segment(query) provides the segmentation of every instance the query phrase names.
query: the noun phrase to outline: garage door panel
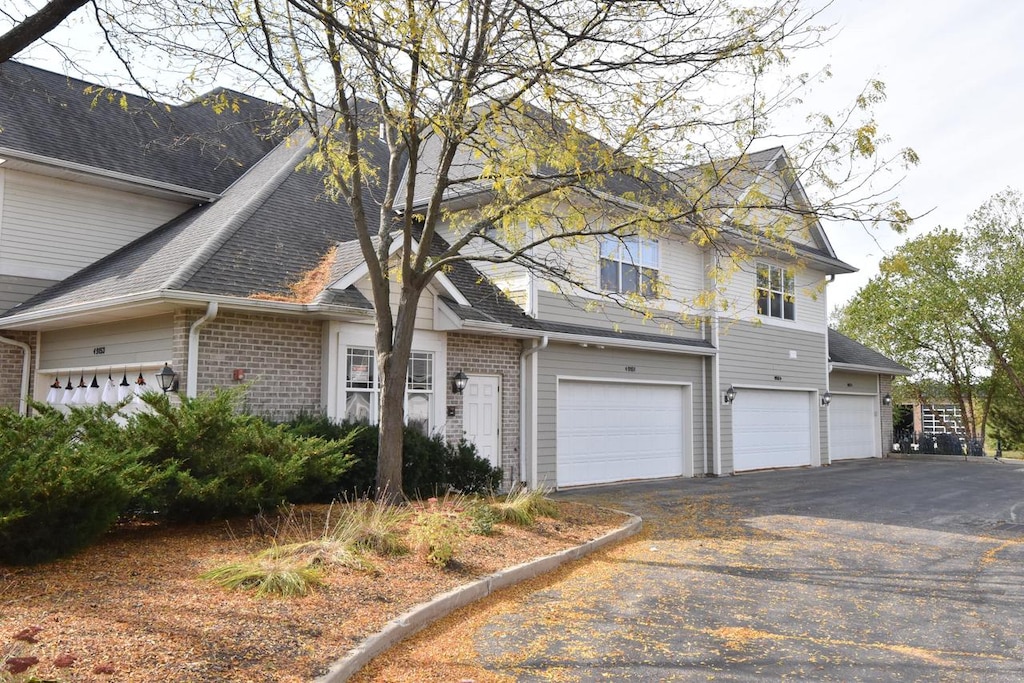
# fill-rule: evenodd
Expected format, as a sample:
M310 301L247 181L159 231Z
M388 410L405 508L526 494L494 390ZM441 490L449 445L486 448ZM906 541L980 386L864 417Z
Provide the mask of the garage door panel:
M839 460L876 457L880 442L878 416L875 411L879 400L874 396L835 395L829 408L830 452L830 460Z
M678 386L576 381L563 381L558 384L557 479L559 487L634 479L679 476L683 473L683 388Z
M799 392L744 389L738 393L733 404L733 450L735 471L783 467L805 466L811 464L812 436L810 405L810 395L805 392Z

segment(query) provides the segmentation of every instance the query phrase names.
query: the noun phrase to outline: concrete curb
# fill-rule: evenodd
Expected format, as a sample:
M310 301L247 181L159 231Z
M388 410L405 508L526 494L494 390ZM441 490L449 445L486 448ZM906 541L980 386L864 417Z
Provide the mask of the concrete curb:
M314 683L343 683L382 652L456 610L500 590L551 571L568 562L588 555L605 546L628 538L638 533L642 527L642 518L629 514L630 519L624 526L583 544L528 562L511 567L437 596L428 602L418 605L386 624L381 631L367 638L343 657L332 664L327 673L315 679Z

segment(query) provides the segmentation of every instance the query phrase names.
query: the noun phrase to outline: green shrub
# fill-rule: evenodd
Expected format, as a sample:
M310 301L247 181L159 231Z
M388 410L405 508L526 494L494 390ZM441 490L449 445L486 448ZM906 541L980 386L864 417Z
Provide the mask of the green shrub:
M460 523L457 513L443 509L433 508L419 512L415 516L409 532L412 543L423 555L428 562L442 568L449 565L458 551L466 535L466 531Z
M464 440L454 445L446 442L440 435L426 436L416 429L406 427L403 437L403 492L410 497L421 498L454 490L466 493L484 493L496 490L501 485L501 470L492 466L487 460L478 456L474 445ZM376 489L375 482L379 432L378 427L345 422L335 423L325 416L302 415L287 424L289 431L302 436L314 436L326 439L350 438L350 452L356 457L356 464L344 474L342 490L357 497L373 494Z
M149 453L150 447L121 439L118 428L109 418L113 411L107 407L73 409L68 416L46 406L36 404L37 415L26 417L0 408L0 562L12 564L35 564L68 555L95 541L113 525L129 501L148 485L150 471L142 462Z
M338 494L343 475L352 465L349 440L328 441L314 437L301 438L281 426L274 426L257 417L238 413L242 391L217 389L214 393L194 398L182 397L180 406L172 405L165 394L147 394L145 399L153 411L134 414L121 437L154 446L149 461L158 472L147 494L135 502L142 509L162 513L173 519L200 520L256 512L261 509L275 507L286 501L309 502L329 500Z

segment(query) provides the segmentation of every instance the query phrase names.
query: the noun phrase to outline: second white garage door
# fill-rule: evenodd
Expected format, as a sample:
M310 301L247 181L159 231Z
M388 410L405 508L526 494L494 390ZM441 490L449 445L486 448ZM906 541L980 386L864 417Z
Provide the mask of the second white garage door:
M684 442L684 390L681 386L563 380L558 385L557 438L557 483L559 487L609 482L624 480L679 476L683 474Z
M879 419L874 410L879 402L876 396L834 395L829 407L830 433L830 459L835 460L875 457L880 454L880 428Z
M806 392L740 389L733 403L733 439L734 471L770 468L804 466L811 464L811 401L813 395Z

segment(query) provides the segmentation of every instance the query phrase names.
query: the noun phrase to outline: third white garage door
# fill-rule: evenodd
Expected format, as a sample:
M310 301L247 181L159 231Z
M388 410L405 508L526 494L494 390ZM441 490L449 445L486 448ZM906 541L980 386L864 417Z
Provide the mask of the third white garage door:
M806 392L788 391L739 389L733 403L733 437L734 471L770 468L804 466L811 464L811 419L810 408L813 395Z
M834 395L829 407L830 433L830 460L836 460L873 457L880 455L880 424L875 409L879 402L876 396L852 395Z
M684 390L682 386L591 381L561 380L558 384L557 438L557 483L559 487L638 479L679 476L683 474L684 442Z

